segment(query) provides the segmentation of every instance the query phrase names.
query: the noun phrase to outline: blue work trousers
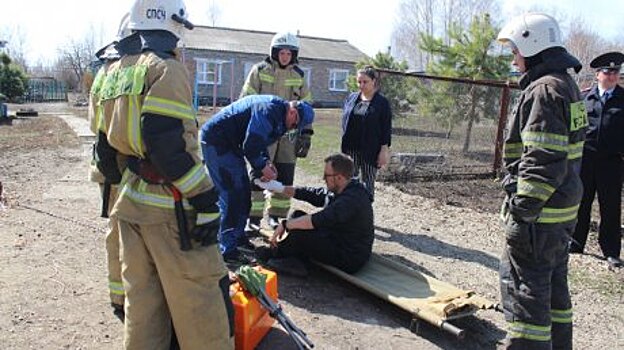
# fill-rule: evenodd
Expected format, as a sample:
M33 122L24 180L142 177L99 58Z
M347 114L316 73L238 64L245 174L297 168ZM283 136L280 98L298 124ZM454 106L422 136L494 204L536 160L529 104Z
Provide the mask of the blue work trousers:
M245 237L244 228L251 208L250 189L250 181L247 172L244 158L239 151L225 150L213 145L202 143L202 151L204 160L214 184L219 192L219 205L221 216L220 228L218 236L220 249L224 257L236 253L237 243Z

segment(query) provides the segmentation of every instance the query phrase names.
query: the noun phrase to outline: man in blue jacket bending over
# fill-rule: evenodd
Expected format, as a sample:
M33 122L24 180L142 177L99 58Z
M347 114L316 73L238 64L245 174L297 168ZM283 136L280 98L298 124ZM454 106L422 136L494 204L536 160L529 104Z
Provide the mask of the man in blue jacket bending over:
M212 179L219 192L219 204L221 215L219 235L219 245L225 261L229 263L241 262L242 256L238 246L249 244L243 230L250 211L250 181L246 169L245 158L253 168L253 176L265 182L276 179L278 172L268 156L267 147L273 143L290 130L296 129L300 130L314 121L314 111L308 103L297 101L287 101L274 95L250 95L239 100L222 109L202 126L200 135L203 157Z

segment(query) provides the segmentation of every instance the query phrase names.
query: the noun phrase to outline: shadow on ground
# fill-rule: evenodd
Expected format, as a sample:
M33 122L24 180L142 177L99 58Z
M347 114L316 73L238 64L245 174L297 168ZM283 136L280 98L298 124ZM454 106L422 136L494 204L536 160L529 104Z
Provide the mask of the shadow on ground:
M409 249L415 251L428 255L455 259L464 261L477 263L494 271L498 271L499 267L499 259L488 254L482 251L466 248L447 243L426 235L411 233L404 233L391 228L381 227L376 225L375 229L383 233L376 232L376 240L399 243ZM413 267L421 271L422 267ZM435 277L434 273L426 272L429 274ZM410 263L407 265L414 265Z

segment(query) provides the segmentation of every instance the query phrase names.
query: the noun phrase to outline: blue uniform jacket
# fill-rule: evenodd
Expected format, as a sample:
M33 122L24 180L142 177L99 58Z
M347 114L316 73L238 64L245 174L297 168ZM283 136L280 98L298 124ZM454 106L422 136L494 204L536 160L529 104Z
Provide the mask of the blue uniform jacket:
M246 158L255 171L261 171L270 159L266 148L286 133L287 129L285 124L288 101L273 95L249 95L229 105L217 113L202 126L201 142L213 145L223 152L232 151Z
M589 92L585 98L585 103L589 120L589 127L587 130L584 149L588 151L598 152L604 155L615 155L624 154L624 90L621 86L617 85L613 91L611 96L604 105L600 99L597 86L594 86Z

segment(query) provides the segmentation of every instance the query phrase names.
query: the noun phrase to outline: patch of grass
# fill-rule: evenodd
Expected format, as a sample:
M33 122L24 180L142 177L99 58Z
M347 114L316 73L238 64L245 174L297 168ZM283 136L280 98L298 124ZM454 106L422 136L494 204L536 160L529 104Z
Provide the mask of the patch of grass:
M341 133L341 109L315 109L316 113L314 125L314 134L312 138L312 146L306 158L301 158L297 160L297 167L301 168L308 175L321 177L324 169L324 159L331 154L340 151Z

